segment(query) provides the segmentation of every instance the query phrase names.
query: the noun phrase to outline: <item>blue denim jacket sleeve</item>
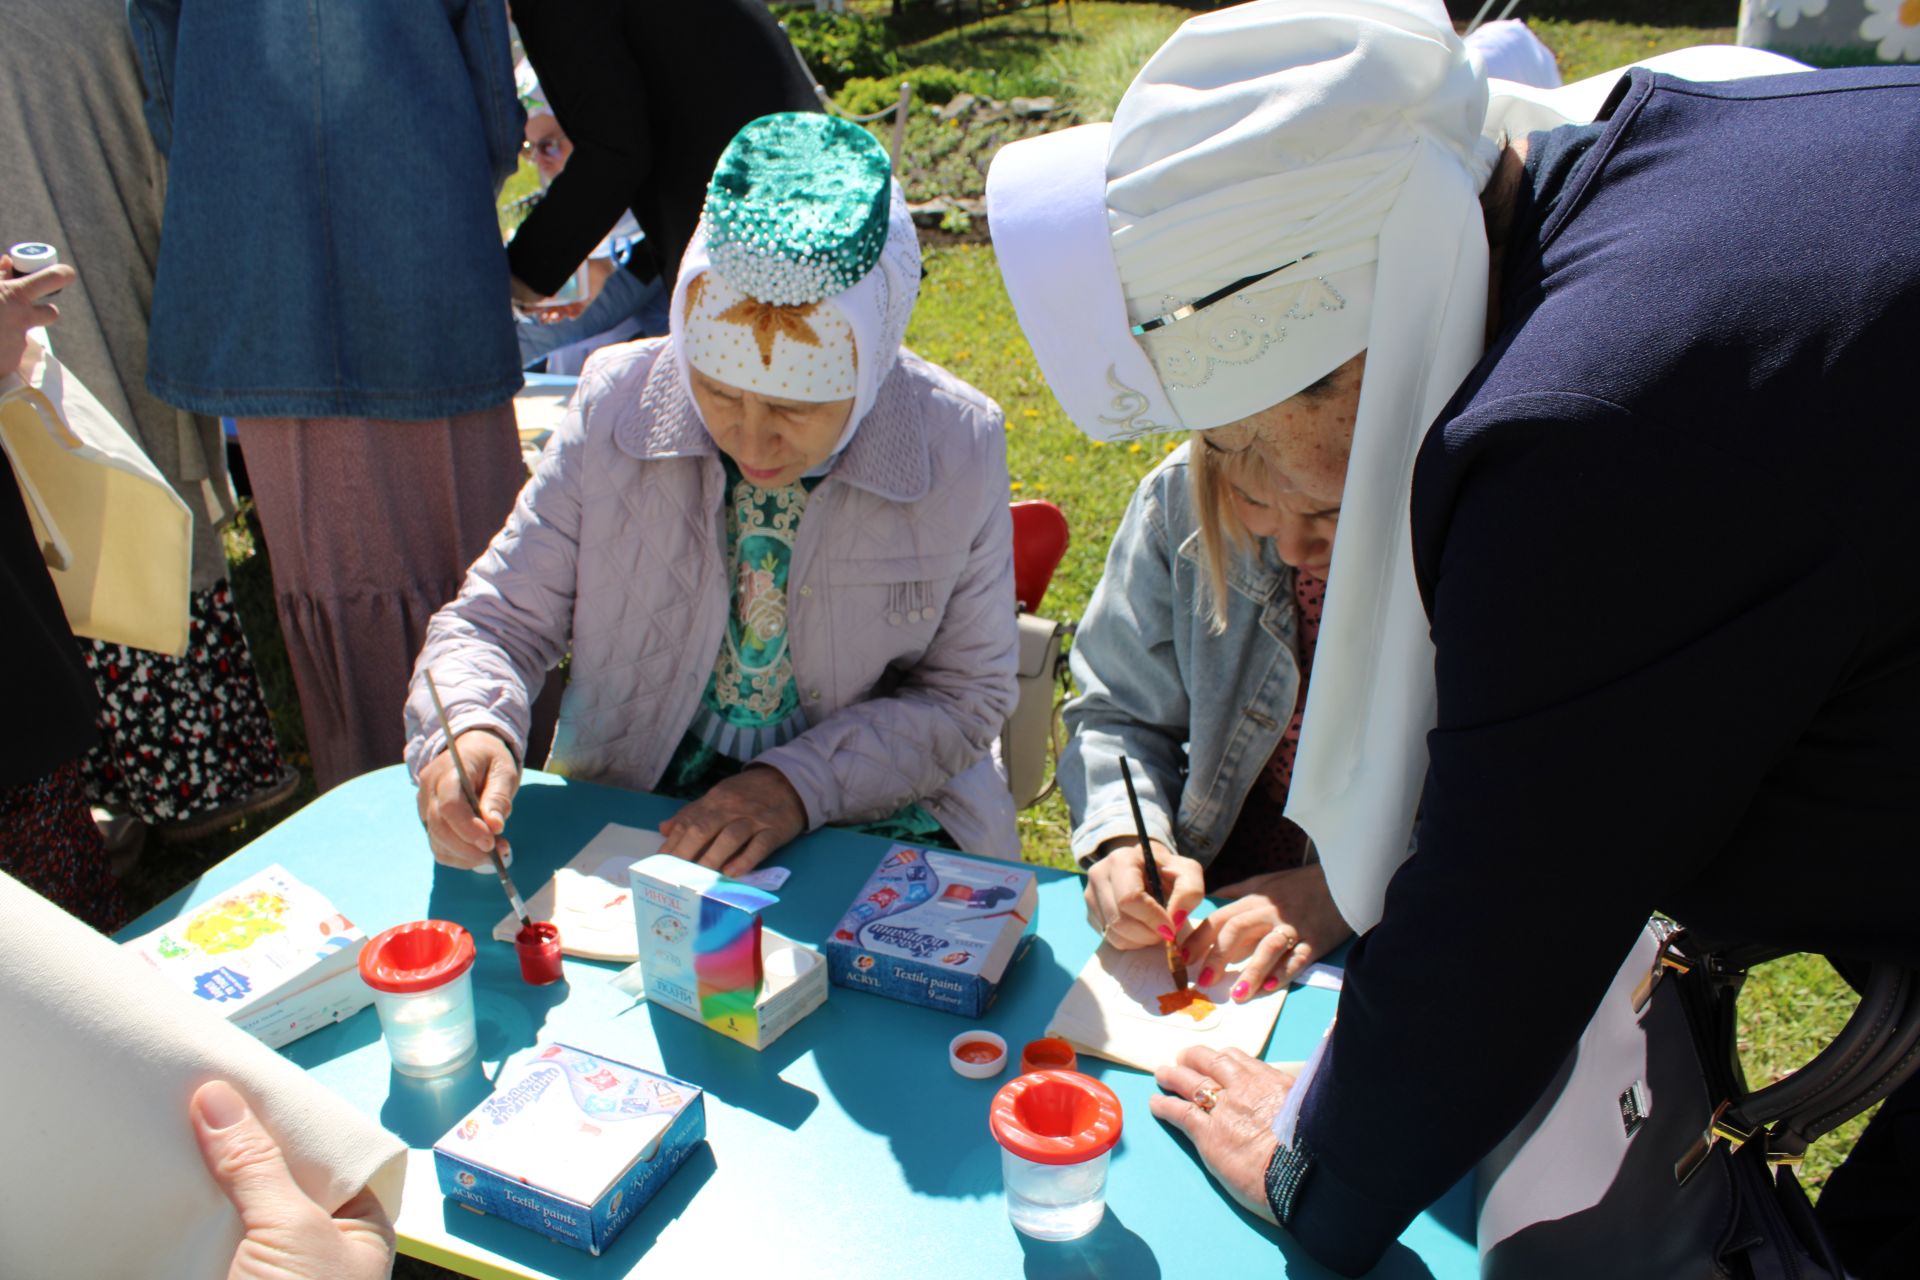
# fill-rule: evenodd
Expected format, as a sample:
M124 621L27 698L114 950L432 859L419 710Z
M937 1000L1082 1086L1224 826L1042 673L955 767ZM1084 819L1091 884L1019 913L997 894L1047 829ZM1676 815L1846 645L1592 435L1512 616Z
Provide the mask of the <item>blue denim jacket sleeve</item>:
M1079 859L1110 838L1136 834L1119 767L1121 754L1129 759L1149 836L1178 852L1174 830L1183 782L1191 705L1176 643L1174 561L1179 549L1171 543L1160 495L1166 485L1184 483L1185 469L1161 467L1136 492L1111 545L1104 572L1081 623L1069 659L1080 693L1067 704L1064 714L1070 736L1057 770L1073 823L1071 850Z
M173 73L181 0L128 0L128 19L141 70L145 92L143 107L148 126L162 155L168 152L171 140Z
M496 197L503 184L515 173L524 136L525 116L518 99L504 7L495 0L467 0L456 19L456 35L471 78L479 109Z

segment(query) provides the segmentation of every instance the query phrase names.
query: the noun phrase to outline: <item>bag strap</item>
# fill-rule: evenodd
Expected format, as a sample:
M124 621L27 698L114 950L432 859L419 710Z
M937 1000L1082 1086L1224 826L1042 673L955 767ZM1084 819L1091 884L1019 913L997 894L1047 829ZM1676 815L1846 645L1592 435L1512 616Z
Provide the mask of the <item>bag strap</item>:
M1758 1140L1769 1164L1798 1165L1810 1143L1867 1109L1920 1070L1920 973L1893 964L1877 963L1870 966L1858 1007L1833 1040L1806 1065L1781 1080L1757 1090L1747 1090L1735 1047L1736 999L1750 965L1788 953L1750 949L1711 951L1690 946L1687 931L1677 929L1664 941L1656 966L1655 982L1675 973L1710 1089L1721 1099L1704 1133L1675 1166L1676 1176L1684 1181L1716 1142L1726 1141L1738 1150Z
M1063 715L1064 705L1071 695L1071 678L1066 649L1066 645L1077 632L1077 621L1055 622L1055 635L1061 646L1055 651L1054 670L1049 674L1059 685L1059 692L1050 709L1048 727L1048 746L1054 766L1046 786L1023 808L1030 809L1038 806L1052 796L1059 788L1058 764L1064 745L1065 731ZM1024 605L1016 611L1024 613Z

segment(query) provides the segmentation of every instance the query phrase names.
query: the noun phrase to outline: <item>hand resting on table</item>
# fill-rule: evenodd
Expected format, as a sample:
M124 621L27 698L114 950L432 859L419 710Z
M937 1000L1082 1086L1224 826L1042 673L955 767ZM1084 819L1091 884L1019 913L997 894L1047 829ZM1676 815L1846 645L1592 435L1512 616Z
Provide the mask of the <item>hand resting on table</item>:
M666 841L661 851L736 876L746 873L808 829L804 803L784 775L771 766L749 766L738 774L720 781L698 800L691 801L659 827Z
M1156 1070L1156 1082L1167 1092L1148 1101L1153 1116L1181 1130L1192 1141L1205 1166L1240 1205L1269 1223L1276 1221L1266 1198L1265 1174L1278 1142L1271 1128L1297 1078L1236 1048L1223 1051L1196 1045L1183 1051L1175 1063ZM1213 1089L1214 1104L1206 1109L1194 1101L1195 1092L1205 1087Z

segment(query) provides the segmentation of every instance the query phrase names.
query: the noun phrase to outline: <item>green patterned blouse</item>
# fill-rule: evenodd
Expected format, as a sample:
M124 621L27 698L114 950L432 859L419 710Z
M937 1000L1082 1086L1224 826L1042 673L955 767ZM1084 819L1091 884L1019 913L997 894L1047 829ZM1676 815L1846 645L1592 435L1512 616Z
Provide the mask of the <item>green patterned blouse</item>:
M744 479L736 465L725 456L725 529L732 604L717 660L694 718L656 788L664 794L688 798L702 793L767 750L793 739L809 727L794 678L787 640L787 594L795 536L817 476L769 490ZM854 828L890 838L951 843L935 819L919 804L911 804L892 817Z

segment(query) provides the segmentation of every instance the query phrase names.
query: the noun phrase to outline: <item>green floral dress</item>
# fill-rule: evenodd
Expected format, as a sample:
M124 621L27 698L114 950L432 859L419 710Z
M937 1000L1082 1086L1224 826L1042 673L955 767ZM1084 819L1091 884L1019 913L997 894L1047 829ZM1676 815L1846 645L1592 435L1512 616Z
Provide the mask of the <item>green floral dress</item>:
M787 639L787 595L794 541L808 498L820 479L809 477L779 488L765 489L745 479L730 458L725 458L725 528L732 603L719 654L694 718L656 787L661 793L682 798L697 796L773 747L791 740L810 727L794 679ZM951 839L923 807L915 802L888 818L852 828L897 840L951 845Z

